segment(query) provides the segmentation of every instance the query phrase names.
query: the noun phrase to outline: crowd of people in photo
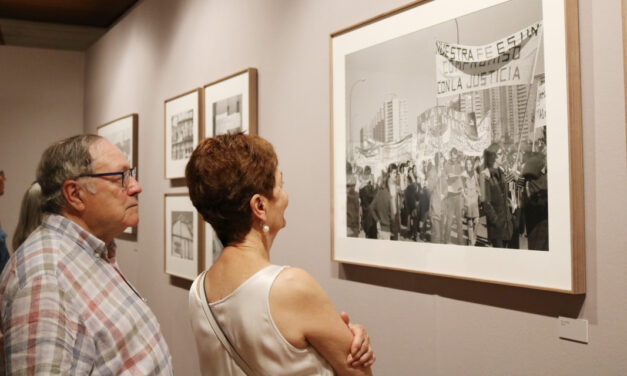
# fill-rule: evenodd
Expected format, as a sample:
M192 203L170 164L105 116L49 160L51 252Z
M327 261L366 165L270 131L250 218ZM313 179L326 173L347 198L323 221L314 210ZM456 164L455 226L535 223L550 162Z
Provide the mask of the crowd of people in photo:
M548 223L546 149L542 139L534 143L512 144L506 146L499 143L493 143L479 155L465 155L462 151L452 148L446 152L436 152L432 157L391 163L378 172L369 165L360 166L354 163L347 163L347 236L373 239L417 241L434 243L521 249L548 250Z

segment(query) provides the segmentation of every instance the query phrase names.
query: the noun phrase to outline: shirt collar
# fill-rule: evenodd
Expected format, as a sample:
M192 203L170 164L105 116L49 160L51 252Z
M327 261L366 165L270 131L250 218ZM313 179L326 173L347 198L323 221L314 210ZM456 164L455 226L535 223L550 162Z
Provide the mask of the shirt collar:
M101 258L110 263L115 263L115 258L117 246L113 240L107 245L102 241L71 220L63 216L55 214L44 215L42 223L43 226L59 233L68 238L91 255L97 258Z

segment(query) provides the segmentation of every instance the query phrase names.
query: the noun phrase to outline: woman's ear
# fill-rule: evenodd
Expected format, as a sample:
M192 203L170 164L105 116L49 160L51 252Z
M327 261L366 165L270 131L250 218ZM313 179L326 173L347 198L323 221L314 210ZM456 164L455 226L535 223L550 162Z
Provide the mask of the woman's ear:
M68 180L63 183L62 189L62 193L64 197L67 204L68 208L74 211L81 212L85 210L85 204L83 198L83 190L81 186L74 180Z
M252 213L254 218L262 222L265 222L267 217L267 202L266 198L259 194L255 194L250 201L250 205Z

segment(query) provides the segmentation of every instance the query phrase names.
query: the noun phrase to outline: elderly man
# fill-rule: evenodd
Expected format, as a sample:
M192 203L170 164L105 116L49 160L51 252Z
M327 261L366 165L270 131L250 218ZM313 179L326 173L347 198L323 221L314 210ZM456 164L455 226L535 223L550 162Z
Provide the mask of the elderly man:
M172 375L171 357L155 317L141 296L122 275L115 260L116 250L113 239L127 227L138 224L137 195L143 190L135 178L136 174L119 149L101 137L81 134L51 145L43 154L37 172L37 179L42 188L44 217L42 225L31 234L10 260L0 278L0 287L2 322L0 337L4 350L0 360L7 374L81 374Z

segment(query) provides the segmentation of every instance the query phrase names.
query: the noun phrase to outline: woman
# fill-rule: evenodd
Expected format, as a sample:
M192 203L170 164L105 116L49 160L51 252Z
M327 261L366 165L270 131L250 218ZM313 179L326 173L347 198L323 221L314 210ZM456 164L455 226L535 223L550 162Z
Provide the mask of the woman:
M503 150L498 143L493 143L484 152L485 169L482 172L482 196L484 209L487 221L488 239L493 247L506 248L513 233L511 214L508 204L507 193L507 185L502 167L503 159Z
M186 178L191 200L206 221L210 223L219 238L226 246L211 268L199 276L191 287L189 303L192 327L195 334L202 373L206 375L240 375L244 374L218 337L222 331L244 364L252 370L250 374L275 375L331 375L335 372L341 375L371 375L370 365L375 361L367 336L362 342L357 334L354 341L350 329L335 311L329 298L312 277L302 269L272 265L269 259L269 253L276 235L286 224L284 212L288 204L288 197L283 187L282 173L277 169L278 160L271 144L261 138L240 133L222 135L204 140L193 153L186 169ZM209 317L214 317L220 328L212 329Z
M476 230L479 214L479 185L477 175L473 164L473 160L469 158L465 160L464 186L463 193L464 208L468 231L468 245L474 246L476 242Z
M22 199L20 213L17 226L13 238L12 246L14 251L18 249L19 247L36 228L41 224L42 220L41 202L42 198L40 185L35 181L26 191Z

